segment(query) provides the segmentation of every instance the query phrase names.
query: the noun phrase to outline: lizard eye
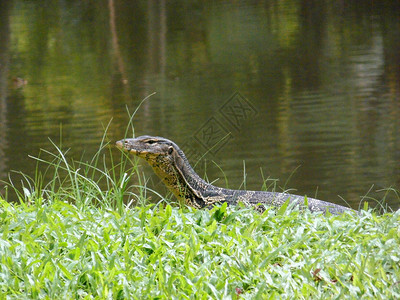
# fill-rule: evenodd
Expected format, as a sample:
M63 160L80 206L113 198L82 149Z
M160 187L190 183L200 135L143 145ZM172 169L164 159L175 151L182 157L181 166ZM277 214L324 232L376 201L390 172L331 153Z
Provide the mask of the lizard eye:
M155 144L157 142L153 140L150 140L145 143L151 144Z

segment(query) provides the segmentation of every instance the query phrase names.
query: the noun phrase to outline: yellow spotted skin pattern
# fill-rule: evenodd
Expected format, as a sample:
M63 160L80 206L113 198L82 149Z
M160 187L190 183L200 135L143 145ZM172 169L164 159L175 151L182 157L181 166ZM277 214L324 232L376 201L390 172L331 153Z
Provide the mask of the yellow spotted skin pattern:
M240 202L247 206L253 207L262 213L269 206L281 207L288 200L302 208L307 203L308 209L313 212L320 212L325 213L328 211L332 214L339 214L353 210L346 207L308 197L306 202L304 197L287 193L256 191L234 190L217 187L208 183L198 176L189 163L183 152L174 142L162 137L145 136L141 136L136 138L128 138L116 142L116 146L146 160L167 187L178 199L193 207L200 209L227 202L228 205L236 205Z

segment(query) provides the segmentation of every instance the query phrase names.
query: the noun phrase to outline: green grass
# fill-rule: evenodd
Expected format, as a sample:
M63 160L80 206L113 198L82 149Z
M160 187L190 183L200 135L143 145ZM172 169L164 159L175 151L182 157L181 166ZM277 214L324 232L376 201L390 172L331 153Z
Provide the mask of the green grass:
M348 215L326 217L293 211L288 211L277 214L272 209L261 215L251 210L241 208L228 209L224 206L215 208L211 211L148 205L126 209L121 213L106 207L88 206L82 209L60 198L39 205L11 204L2 200L0 207L0 290L1 298L19 299L54 298L139 299L154 298L167 299L244 298L298 298L400 298L400 231L400 213L379 216L364 211L360 217Z
M46 182L44 174L37 173L33 179L23 175L24 185L18 189L11 181L7 194L0 198L0 299L253 299L268 298L305 299L392 299L400 297L400 212L377 215L371 211L364 211L357 215L326 216L282 208L278 210L269 209L262 215L251 209L219 207L209 210L197 210L186 207L171 206L166 199L146 187L146 180L138 171L135 161L121 153L121 161L116 162L104 155L109 148L103 143L93 159L87 163L72 161L57 146L55 153L46 151L38 161L47 165L46 173L51 179ZM20 202L9 203L5 200L10 192L15 192ZM148 199L150 195L159 202L149 204Z

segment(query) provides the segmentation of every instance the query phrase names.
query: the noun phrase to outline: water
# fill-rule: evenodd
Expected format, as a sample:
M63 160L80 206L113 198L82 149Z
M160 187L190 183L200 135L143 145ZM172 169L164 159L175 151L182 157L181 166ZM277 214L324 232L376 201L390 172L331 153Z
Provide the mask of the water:
M133 111L145 97L156 91L140 108L134 120L136 135L145 134L163 136L175 141L190 155L192 163L202 154L214 146L196 167L202 176L205 170L209 180L226 187L225 175L230 188L260 189L265 178L279 179L277 186L343 205L344 198L355 209L365 194L380 199L386 194L380 189L400 188L400 22L398 1L301 1L237 1L233 2L161 1L49 1L1 1L0 10L0 178L5 180L12 169L33 175L37 163L27 155L37 155L41 148L53 150L48 138L70 149L69 156L88 158L97 150L106 126L112 119L107 136L112 141L122 138L129 119L126 109ZM390 192L386 200L394 210L400 206L398 196ZM222 137L226 138L222 143L214 145ZM115 148L115 160L120 156ZM154 185L159 188L158 180L154 180Z

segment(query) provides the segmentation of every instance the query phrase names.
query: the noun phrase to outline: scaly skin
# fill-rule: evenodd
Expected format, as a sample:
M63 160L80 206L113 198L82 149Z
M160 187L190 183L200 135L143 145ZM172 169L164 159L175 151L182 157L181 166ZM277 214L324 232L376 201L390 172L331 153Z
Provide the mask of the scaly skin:
M116 146L127 151L146 160L168 188L180 201L183 201L189 205L199 209L226 202L230 205L237 205L240 201L247 206L253 207L262 213L269 206L281 207L288 199L303 208L305 201L305 197L284 193L260 191L250 191L226 189L214 186L208 183L198 176L189 163L182 150L173 142L162 137L142 136L136 138L124 139L116 142ZM349 208L331 203L307 197L308 209L313 212L321 212L325 213L328 211L332 214L339 214L353 210Z

